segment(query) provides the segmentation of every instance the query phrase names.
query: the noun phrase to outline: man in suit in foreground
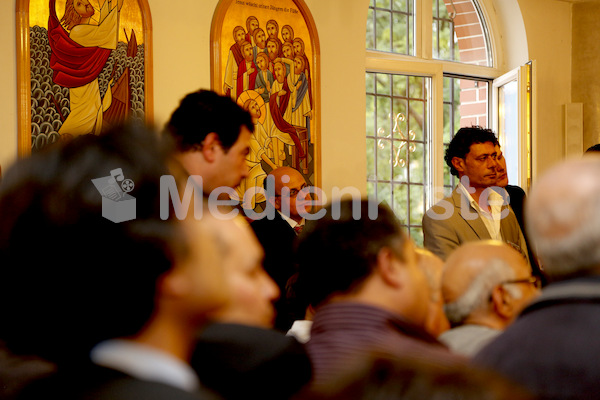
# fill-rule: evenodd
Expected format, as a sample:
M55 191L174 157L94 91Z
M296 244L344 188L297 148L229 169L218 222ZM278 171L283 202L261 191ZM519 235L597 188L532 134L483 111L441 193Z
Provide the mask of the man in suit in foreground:
M230 301L210 313L211 322L199 332L197 347L192 358L192 365L203 383L216 391L226 399L254 398L269 399L287 399L310 380L312 372L311 366L304 347L293 338L272 329L275 313L272 302L278 297L279 292L274 282L265 272L262 265L264 253L255 236L244 218L239 215L236 219L236 227L230 230L222 243L223 251L223 266L231 295Z
M600 156L587 156L582 159L563 163L549 170L533 186L526 205L526 226L531 240L550 280L537 299L527 306L513 324L495 340L476 355L475 361L493 368L526 387L541 399L585 399L598 398L600 391L600 369L597 364L600 354L600 248Z
M3 319L0 336L15 354L36 355L57 364L57 372L50 377L30 384L21 394L24 399L51 398L124 400L134 398L162 400L215 398L201 384L188 363L194 346L197 331L205 322L207 313L226 302L229 296L221 264L218 244L233 222L219 220L206 211L201 220L190 218L180 221L172 213L164 221L161 216L160 177L169 174L167 153L158 146L155 133L134 125L97 136L82 136L20 161L6 175L0 187L0 310ZM135 184L127 200L101 196L91 181L105 176L110 183L111 172L118 169ZM134 218L117 223L104 217L106 204L118 209L124 201L134 201ZM112 195L118 195L117 187L113 187ZM185 177L177 177L181 185Z
M298 278L298 288L306 293L310 304L314 305L316 310L309 340L307 346L314 367L314 383L318 385L327 383L363 357L374 351L393 356L412 356L440 362L454 363L461 361L449 353L447 349L425 330L430 309L429 285L424 272L417 264L414 245L404 232L399 221L388 206L372 204L368 201L341 200L324 208L325 215L307 225L300 237L298 248L299 273Z
M444 260L448 257L450 253L462 243L479 240L500 240L508 244L527 256L527 246L514 213L504 200L502 196L492 189L497 180L497 151L495 147L499 143L491 130L474 126L467 128L461 128L453 138L446 151L445 160L452 173L461 180L450 196L443 199L427 211L423 218L424 246Z
M293 315L294 311L290 309L286 297L288 280L296 273L296 267L293 257L293 248L295 240L298 234L304 227L304 218L311 210L311 200L299 192L307 186L304 177L296 170L290 167L281 167L272 171L265 180L265 187L267 195L268 207L273 207L276 211L270 220L268 215L251 223L253 229L265 252L264 268L278 286L281 294L279 299L275 304L277 313L275 327L285 332L289 329L295 319L303 319L304 315Z

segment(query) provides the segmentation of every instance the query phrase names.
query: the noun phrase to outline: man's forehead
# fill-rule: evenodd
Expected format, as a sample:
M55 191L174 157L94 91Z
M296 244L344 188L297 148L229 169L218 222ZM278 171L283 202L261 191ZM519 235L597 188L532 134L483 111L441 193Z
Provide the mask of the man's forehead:
M484 155L485 154L490 155L498 152L497 151L497 150L494 143L490 142L485 142L483 143L474 143L470 146L468 155L469 154L470 154L474 156Z

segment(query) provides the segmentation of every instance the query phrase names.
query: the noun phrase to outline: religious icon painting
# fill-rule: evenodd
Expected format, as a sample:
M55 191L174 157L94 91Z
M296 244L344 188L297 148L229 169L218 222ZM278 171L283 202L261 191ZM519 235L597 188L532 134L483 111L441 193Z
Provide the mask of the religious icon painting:
M150 16L147 0L18 0L17 7L18 44L19 126L19 156L42 149L50 143L86 134L99 134L126 119L135 119L148 123L152 119L151 48Z
M259 211L264 209L265 196L262 189L264 180L269 172L278 167L287 166L298 170L304 177L309 186L320 186L319 175L320 84L319 43L315 25L310 12L302 0L220 0L213 18L211 34L211 69L213 90L229 96L252 115L255 128L251 143L251 150L247 160L250 173L236 190L241 206Z

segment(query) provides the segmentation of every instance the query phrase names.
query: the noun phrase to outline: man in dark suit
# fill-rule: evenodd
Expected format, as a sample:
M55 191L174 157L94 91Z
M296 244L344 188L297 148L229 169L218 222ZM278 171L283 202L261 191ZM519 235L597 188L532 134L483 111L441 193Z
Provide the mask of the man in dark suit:
M281 293L280 298L275 304L277 313L275 327L286 332L295 319L303 319L304 315L295 315L296 311L292 309L286 298L288 280L295 274L296 268L293 256L293 248L295 239L304 226L304 217L310 212L311 202L300 191L306 187L306 182L303 176L296 170L290 167L281 167L272 171L265 180L265 184L269 205L275 209L274 217L270 220L268 215L251 223L253 229L265 252L264 268L278 286ZM274 189L270 188L269 185L273 185ZM270 196L270 190L274 195Z
M535 247L551 282L542 290L542 294L528 306L507 330L475 356L475 361L493 368L526 387L541 399L586 399L597 398L600 394L600 369L597 362L600 357L600 252L600 179L600 157L586 157L582 159L561 164L548 171L532 188L526 206L526 224L530 239Z
M424 246L445 261L450 253L462 243L479 240L499 240L509 244L528 257L527 245L514 213L499 194L491 189L496 185L498 163L496 146L498 142L496 136L491 130L475 126L459 129L447 149L445 159L453 174L459 178L460 182L449 197L443 199L428 210L423 218Z
M201 220L190 218L180 221L173 215L163 220L160 192L160 177L169 174L167 153L158 145L155 134L141 127L132 125L98 136L82 136L20 161L4 177L0 189L0 310L3 319L0 336L14 354L39 356L56 364L57 373L26 386L20 398L121 399L142 398L159 400L213 398L202 386L189 364L197 330L205 323L207 313L227 301L229 297L221 264L218 244L233 222L220 220L205 212ZM92 181L105 176L109 183L112 171L119 170L135 184L128 198L122 198L116 185L111 192L98 193ZM117 223L104 217L107 211L123 212L133 198L134 218ZM178 176L180 184L186 178Z
M208 387L213 389L227 399L253 398L270 399L287 399L310 380L312 371L310 363L304 347L293 338L272 329L275 312L272 302L278 297L279 291L273 281L265 272L262 266L264 254L260 245L245 219L237 217L237 226L229 230L228 235L222 242L223 252L223 266L231 295L230 301L210 313L211 322L200 331L197 345L192 358L192 365L203 383Z

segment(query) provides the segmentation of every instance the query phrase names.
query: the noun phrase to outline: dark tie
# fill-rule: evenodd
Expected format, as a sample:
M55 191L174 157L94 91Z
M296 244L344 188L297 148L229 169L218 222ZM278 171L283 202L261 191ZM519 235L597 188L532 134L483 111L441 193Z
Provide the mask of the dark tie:
M302 232L304 225L296 225L294 228L294 230L296 234L297 235L298 235Z

